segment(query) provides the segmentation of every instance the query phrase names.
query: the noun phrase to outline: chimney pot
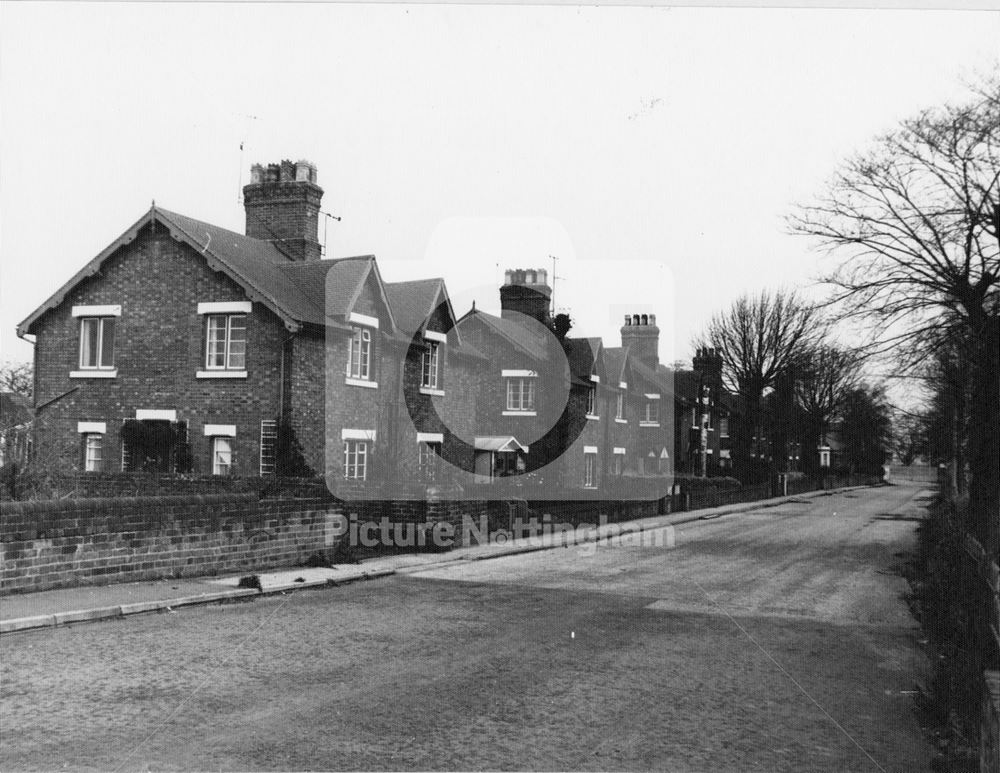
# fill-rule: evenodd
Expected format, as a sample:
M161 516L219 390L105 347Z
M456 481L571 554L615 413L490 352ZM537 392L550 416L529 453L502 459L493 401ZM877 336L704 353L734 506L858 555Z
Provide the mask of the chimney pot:
M251 184L261 184L264 180L264 168L259 164L254 164L251 168Z
M655 315L651 314L649 316L649 324L655 326L656 324L656 319Z
M631 316L626 314L624 317L624 321L625 326L631 326Z
M295 181L300 182L310 182L311 170L311 165L308 161L300 160L295 163Z
M538 283L540 284L547 285L547 269L539 269L538 272Z
M641 317L641 324L644 325L648 325L648 315L646 314L642 314Z
M266 182L270 183L273 182L278 182L280 178L280 165L276 164L269 164L267 168L266 177Z

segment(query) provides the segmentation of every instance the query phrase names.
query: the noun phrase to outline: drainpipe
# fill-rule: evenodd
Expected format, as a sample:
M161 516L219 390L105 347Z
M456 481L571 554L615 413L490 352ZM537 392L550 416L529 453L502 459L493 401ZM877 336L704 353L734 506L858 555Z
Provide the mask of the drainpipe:
M280 426L284 419L285 380L286 360L288 349L288 343L297 335L293 332L282 341L280 352L279 398L278 415L278 425Z

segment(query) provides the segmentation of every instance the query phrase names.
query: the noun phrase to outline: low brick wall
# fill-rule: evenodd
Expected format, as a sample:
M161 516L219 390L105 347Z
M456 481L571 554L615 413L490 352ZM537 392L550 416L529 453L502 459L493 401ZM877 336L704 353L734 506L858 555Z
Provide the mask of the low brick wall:
M194 576L282 567L302 563L314 553L332 551L336 546L336 502L328 498L260 500L252 494L223 494L215 495L0 502L0 594L78 585Z

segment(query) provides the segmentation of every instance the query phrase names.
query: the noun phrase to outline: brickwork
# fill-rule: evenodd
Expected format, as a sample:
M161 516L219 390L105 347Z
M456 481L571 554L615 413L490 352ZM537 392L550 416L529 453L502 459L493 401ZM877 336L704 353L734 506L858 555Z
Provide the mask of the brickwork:
M278 318L259 302L247 319L246 378L197 378L197 372L205 368L206 316L198 314L198 302L247 301L245 291L224 275L212 271L192 249L171 238L162 228L152 233L145 229L140 237L106 260L98 276L83 281L67 294L62 303L39 320L36 331L36 458L53 471L69 471L82 467L82 444L77 422L105 422L104 453L106 470L120 469L121 447L119 433L124 419L134 419L138 409L176 410L177 420L187 422L195 472L211 472L210 440L202 433L205 424L235 425L234 472L248 476L258 472L260 421L278 417L282 344L289 334ZM70 378L79 365L80 321L72 316L73 305L121 305L122 312L116 321L114 352L115 378Z
M252 182L243 189L246 217L246 234L254 238L272 242L292 260L320 260L321 250L318 240L319 215L323 191L315 182L315 167L284 161L280 164L269 165L267 172L257 164L252 171Z
M261 501L252 495L221 495L94 499L0 503L1 564L0 589L3 593L79 585L143 580L258 570L299 564L314 553L331 551L336 547L335 506L328 498Z

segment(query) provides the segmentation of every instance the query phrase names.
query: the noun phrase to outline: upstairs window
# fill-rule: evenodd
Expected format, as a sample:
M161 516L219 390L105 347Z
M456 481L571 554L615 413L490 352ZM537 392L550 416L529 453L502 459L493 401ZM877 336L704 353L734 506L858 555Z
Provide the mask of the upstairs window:
M623 420L625 412L625 394L624 390L620 390L617 394L616 411L616 419Z
M353 333L350 341L347 377L362 380L370 380L371 342L371 331L364 328L353 328Z
M87 317L81 318L80 335L80 370L114 369L114 342L116 317Z
M207 337L206 370L228 370L243 371L246 367L246 314L209 314L207 318Z
M643 422L658 423L659 421L659 400L647 398L644 404Z
M596 454L585 454L584 475L584 486L588 488L592 488L596 487Z
M434 389L438 389L439 377L440 343L435 341L426 341L426 348L422 354L421 369L421 386L425 388Z
M587 395L586 412L588 416L596 416L596 387L590 386L588 389Z
M535 386L534 379L529 377L509 377L506 383L506 405L508 411L529 412L535 410Z
M726 416L721 416L719 419L719 429L720 437L725 438L729 437L729 418Z

